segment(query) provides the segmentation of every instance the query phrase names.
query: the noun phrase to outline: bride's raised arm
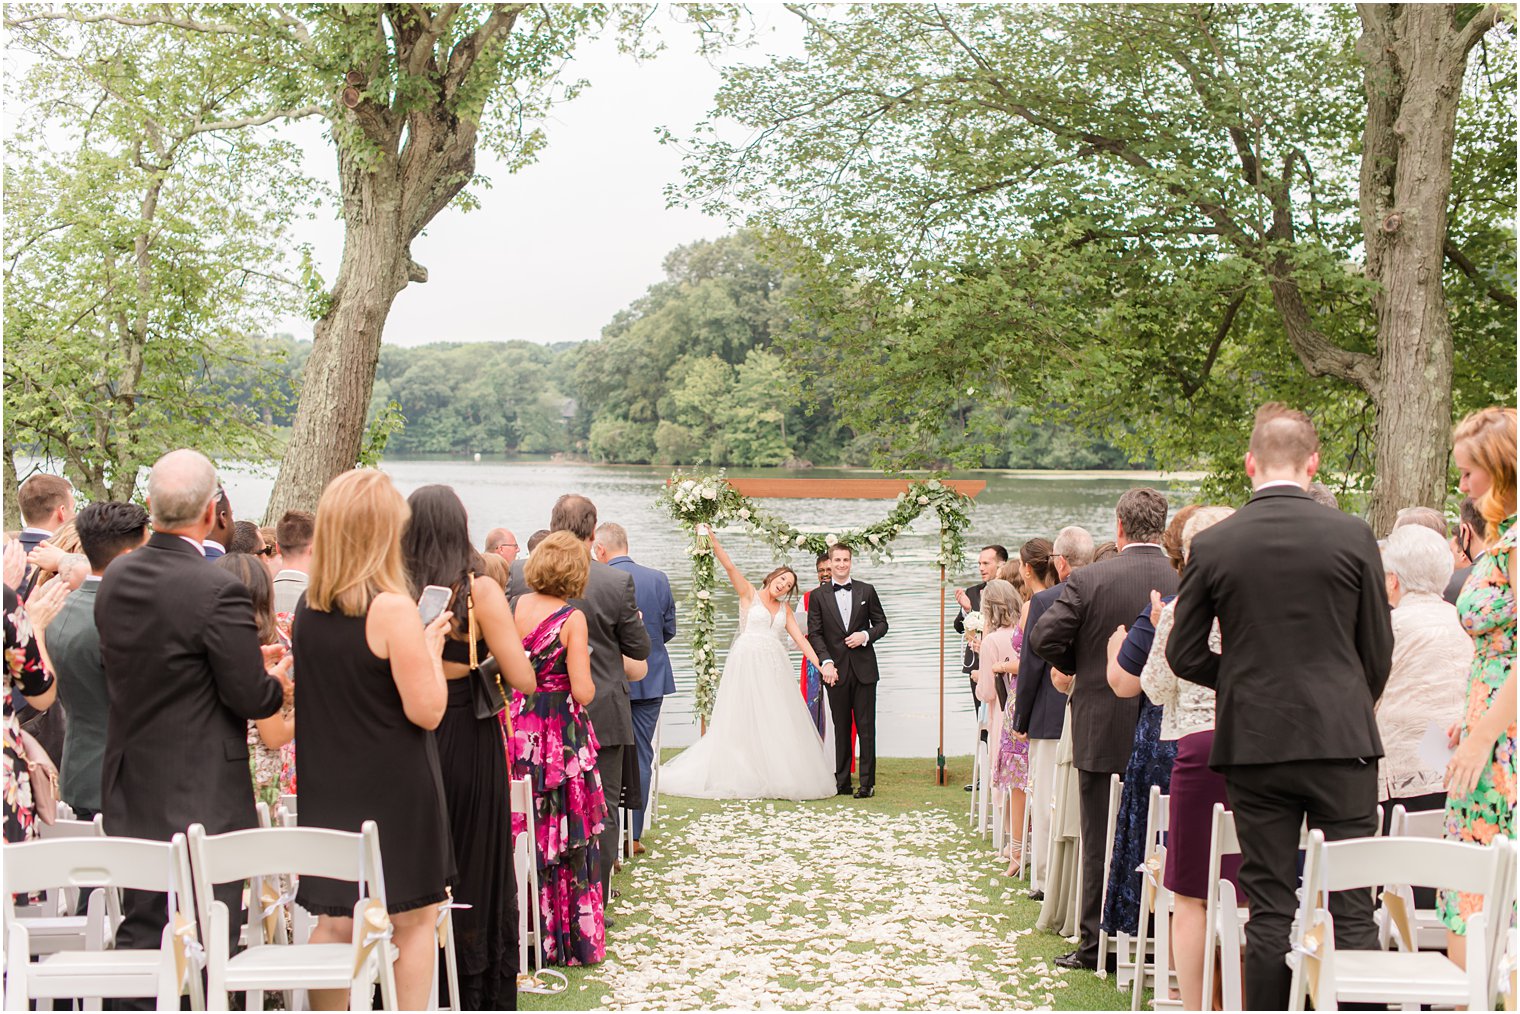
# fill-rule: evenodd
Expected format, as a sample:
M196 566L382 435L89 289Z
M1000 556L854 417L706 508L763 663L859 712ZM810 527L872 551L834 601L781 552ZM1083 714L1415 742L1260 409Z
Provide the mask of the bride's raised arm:
M716 534L710 526L704 524L697 527L697 534L706 536L716 559L723 568L742 603L747 603L754 597L754 588L738 569L719 542Z

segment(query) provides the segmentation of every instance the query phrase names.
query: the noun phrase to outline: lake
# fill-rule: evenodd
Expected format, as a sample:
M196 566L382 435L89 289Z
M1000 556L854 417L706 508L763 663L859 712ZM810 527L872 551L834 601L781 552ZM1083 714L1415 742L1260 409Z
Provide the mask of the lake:
M566 491L584 494L597 504L600 520L618 522L628 529L632 558L669 574L676 597L679 623L692 585L683 534L654 502L670 471L665 468L515 460L386 460L382 466L404 494L431 482L454 487L470 515L473 540L482 545L486 531L497 526L509 527L524 545L532 532L546 526L553 501ZM857 558L853 575L876 586L891 629L877 648L882 674L878 695L878 752L884 756L934 757L938 741L939 668L937 655L941 596L946 606L945 747L947 755L970 753L975 727L970 690L959 669L960 643L949 623L957 612L953 587L941 590L934 560L938 545L938 524L926 516L894 544L894 562L876 566L866 557ZM975 583L975 553L983 544L1000 543L1014 550L1032 536L1052 537L1065 524L1083 525L1100 541L1115 536L1114 503L1132 485L1148 485L1175 493L1178 504L1193 495L1193 476L1160 478L1153 473L975 472L953 476L986 480L987 488L977 497L964 569L952 585ZM890 500L766 500L766 507L807 531L863 526L880 519L892 505ZM685 634L680 632L670 646L678 691L665 705L663 744L682 747L697 739L698 727L692 704L693 677ZM261 517L273 484L273 474L224 470L223 477L236 517ZM755 581L775 565L776 559L764 544L734 529L723 540L737 564ZM718 593L718 645L730 643L737 626L737 596L725 584ZM861 477L874 473L814 468L806 471L731 470L732 476ZM796 553L784 559L806 580L815 572L812 557Z

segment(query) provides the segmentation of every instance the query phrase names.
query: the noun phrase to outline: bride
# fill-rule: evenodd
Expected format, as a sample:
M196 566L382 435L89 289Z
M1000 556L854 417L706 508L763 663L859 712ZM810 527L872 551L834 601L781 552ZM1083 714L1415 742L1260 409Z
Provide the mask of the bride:
M801 698L785 641L788 636L815 666L819 661L785 602L796 588L796 574L784 565L767 574L758 591L737 569L708 526L697 529L710 540L713 553L726 572L740 599L740 629L726 660L709 727L703 737L660 770L660 790L671 795L707 798L769 798L795 800L818 799L835 795L833 762Z

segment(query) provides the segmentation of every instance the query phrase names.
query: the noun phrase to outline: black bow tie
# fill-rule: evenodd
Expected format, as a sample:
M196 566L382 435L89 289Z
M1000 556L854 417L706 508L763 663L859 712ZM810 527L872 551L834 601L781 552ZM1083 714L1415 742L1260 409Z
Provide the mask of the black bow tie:
M835 591L850 591L853 587L852 583L846 582L848 583L840 584L836 583L832 586Z

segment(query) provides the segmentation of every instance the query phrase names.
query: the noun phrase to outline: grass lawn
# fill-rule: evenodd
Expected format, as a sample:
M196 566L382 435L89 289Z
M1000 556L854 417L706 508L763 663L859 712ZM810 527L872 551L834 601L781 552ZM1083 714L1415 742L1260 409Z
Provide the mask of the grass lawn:
M967 827L969 758L951 758L946 788L935 785L934 760L882 758L873 800L842 798L798 804L661 798L659 821L643 834L648 853L628 862L613 882L622 895L609 908L608 961L591 968L565 969L571 987L557 996L521 994L523 1010L737 1007L980 1008L1128 1009L1128 997L1092 973L1058 971L1052 960L1072 947L1065 939L1032 929L1040 906L1026 898L1027 883L1005 878L988 842Z

